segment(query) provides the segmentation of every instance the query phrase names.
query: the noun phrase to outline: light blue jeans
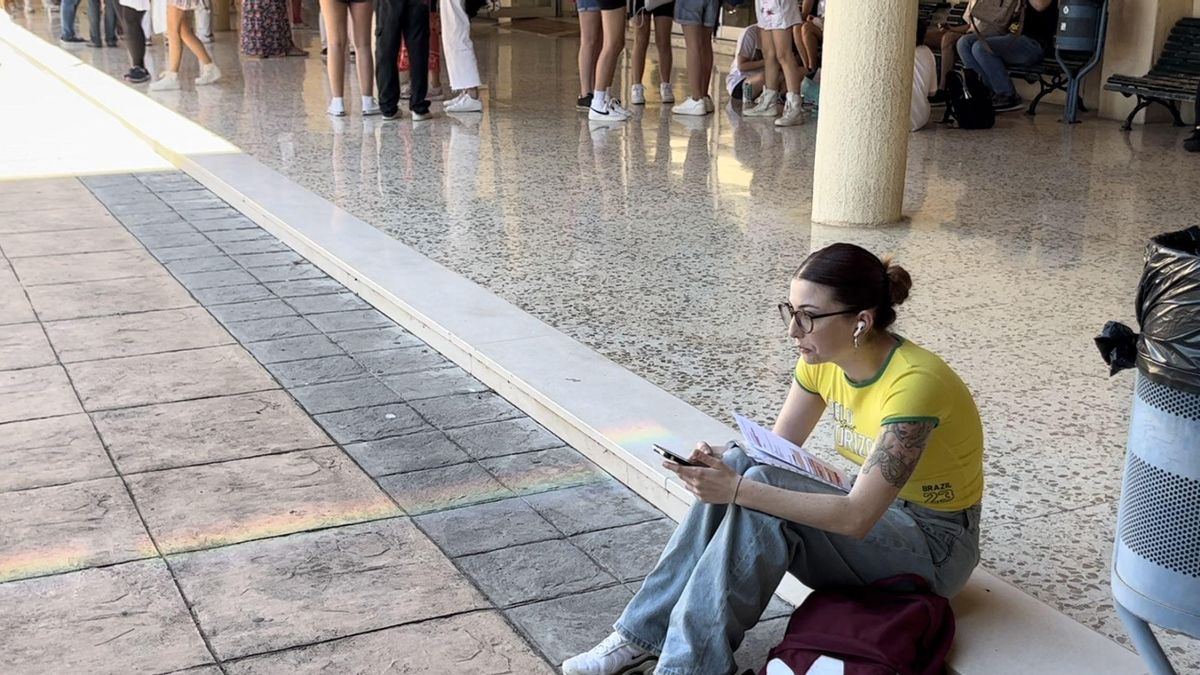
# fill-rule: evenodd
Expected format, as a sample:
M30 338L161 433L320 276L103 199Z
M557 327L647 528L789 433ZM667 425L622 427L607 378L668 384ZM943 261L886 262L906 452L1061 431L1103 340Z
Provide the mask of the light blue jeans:
M75 29L78 6L81 0L62 0L60 7L60 14L62 30L61 35L61 39L71 39L76 37Z
M738 506L695 503L676 530L655 567L613 628L626 640L660 656L656 673L671 675L726 675L737 672L733 654L750 628L759 620L784 574L789 570L810 588L866 584L898 574L915 573L926 579L936 593L949 597L964 587L979 558L979 506L960 512L938 512L898 499L863 541L805 526ZM746 478L795 491L815 493L836 493L835 489L799 474L754 462L735 446L725 452L724 461Z
M995 95L1009 97L1015 95L1015 90L1007 71L1007 65L1027 66L1039 62L1043 57L1043 48L1037 41L1023 35L1008 34L1000 36L982 38L976 34L972 33L964 36L957 43L956 48L964 66L978 73ZM985 39L987 47L981 43Z

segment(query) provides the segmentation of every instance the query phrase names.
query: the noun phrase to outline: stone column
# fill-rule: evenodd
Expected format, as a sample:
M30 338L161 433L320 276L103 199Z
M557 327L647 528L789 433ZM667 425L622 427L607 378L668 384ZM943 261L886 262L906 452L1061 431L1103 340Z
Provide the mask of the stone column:
M848 226L889 224L901 219L910 119L910 106L918 3L911 0L841 0L828 3L825 21L819 119L815 156L812 221L819 223Z

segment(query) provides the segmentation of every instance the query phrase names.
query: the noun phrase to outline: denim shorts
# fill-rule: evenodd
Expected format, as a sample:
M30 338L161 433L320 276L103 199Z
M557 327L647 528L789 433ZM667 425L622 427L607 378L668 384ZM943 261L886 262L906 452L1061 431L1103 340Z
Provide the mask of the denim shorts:
M576 0L576 9L577 13L623 9L627 6L625 0Z
M675 0L675 11L674 20L681 25L701 25L712 28L717 25L720 8L719 0Z

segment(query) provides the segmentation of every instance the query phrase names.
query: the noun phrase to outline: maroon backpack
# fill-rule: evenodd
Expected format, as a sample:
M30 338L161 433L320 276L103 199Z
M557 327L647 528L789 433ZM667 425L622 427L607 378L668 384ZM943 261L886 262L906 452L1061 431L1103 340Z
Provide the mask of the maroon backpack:
M823 655L844 661L844 675L942 675L945 671L945 658L953 642L955 622L948 599L928 591L928 584L917 575L902 575L881 580L864 587L848 587L813 591L793 613L782 641L770 651L769 660L779 659L797 675L802 675ZM764 666L758 675L766 675L768 668Z

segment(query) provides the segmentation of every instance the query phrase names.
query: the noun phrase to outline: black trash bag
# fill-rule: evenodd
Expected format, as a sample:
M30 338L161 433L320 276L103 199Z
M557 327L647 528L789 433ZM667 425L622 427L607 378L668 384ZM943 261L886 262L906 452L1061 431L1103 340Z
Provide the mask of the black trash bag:
M1200 395L1200 226L1193 226L1188 229L1156 236L1146 248L1145 267L1139 286L1137 302L1137 317L1141 330L1137 351L1136 365L1144 376L1158 384Z
M1121 370L1133 368L1136 364L1138 335L1127 326L1119 322L1109 321L1105 325L1100 336L1094 339L1103 359L1110 367L1110 376L1114 375Z

